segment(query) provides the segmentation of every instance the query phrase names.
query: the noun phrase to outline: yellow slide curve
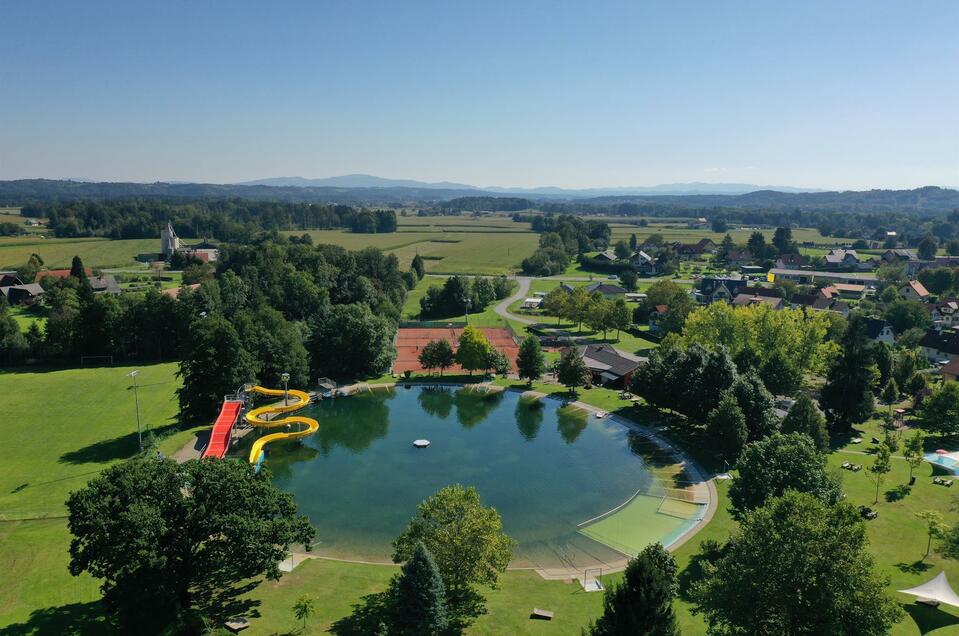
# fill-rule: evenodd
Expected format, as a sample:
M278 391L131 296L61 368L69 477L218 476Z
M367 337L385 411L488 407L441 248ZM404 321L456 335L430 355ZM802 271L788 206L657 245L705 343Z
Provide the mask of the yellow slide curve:
M267 405L249 411L245 416L246 421L254 427L267 428L291 427L295 425L302 425L299 430L271 433L259 438L253 443L249 456L249 463L258 464L263 460L263 447L270 442L283 439L299 439L315 433L320 426L316 419L300 416L279 417L267 420L262 418L263 415L274 413L279 414L292 412L307 406L310 402L309 395L303 391L291 389L285 392L281 389L270 389L259 386L253 386L249 391L263 395L282 398L285 393L289 395L289 404Z

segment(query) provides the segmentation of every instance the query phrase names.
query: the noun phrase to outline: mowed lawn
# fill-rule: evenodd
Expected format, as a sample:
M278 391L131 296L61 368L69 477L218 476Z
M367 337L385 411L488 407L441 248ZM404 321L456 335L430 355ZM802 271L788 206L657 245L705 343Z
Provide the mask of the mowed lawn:
M110 267L128 265L136 262L136 256L141 253L154 253L159 251L159 239L146 239L114 240L99 238L41 238L35 235L0 238L0 269L14 269L23 265L33 253L39 254L47 268L65 268L70 266L73 256L79 256L87 267Z
M137 367L142 371L138 379L141 416L145 432L161 435L159 449L170 454L191 439L194 430L179 428L177 420L175 363L142 366L0 373L0 392L4 399L0 430L6 451L0 477L0 632L22 633L9 626L26 621L35 614L26 633L103 633L95 618L102 614L98 604L91 603L99 598L98 583L88 576L73 577L67 572L69 537L64 503L70 491L80 488L104 469L135 454L138 450L134 397L128 372Z

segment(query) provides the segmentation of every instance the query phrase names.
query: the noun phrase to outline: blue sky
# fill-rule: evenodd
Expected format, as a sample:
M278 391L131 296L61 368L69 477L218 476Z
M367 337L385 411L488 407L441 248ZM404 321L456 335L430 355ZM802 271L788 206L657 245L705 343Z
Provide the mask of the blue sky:
M276 176L317 177L359 172L432 181L448 180L479 185L591 187L705 181L854 189L959 184L959 1L909 2L395 2L19 2L0 0L0 178L75 177L104 180L229 182Z

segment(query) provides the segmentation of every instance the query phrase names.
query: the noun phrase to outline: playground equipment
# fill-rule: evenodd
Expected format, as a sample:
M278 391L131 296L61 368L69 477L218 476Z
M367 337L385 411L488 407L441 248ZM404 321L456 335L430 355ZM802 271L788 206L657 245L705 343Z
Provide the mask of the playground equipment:
M319 429L319 424L315 419L301 416L274 417L266 420L264 416L271 414L284 414L299 410L310 403L310 397L306 392L298 390L270 389L259 386L251 386L246 391L272 397L285 397L289 403L266 405L249 411L245 416L245 421L254 427L272 429L284 427L292 429L294 425L302 425L298 430L291 430L267 434L253 442L249 456L249 462L258 466L263 462L265 456L263 449L265 445L271 442L283 439L299 439L315 433Z

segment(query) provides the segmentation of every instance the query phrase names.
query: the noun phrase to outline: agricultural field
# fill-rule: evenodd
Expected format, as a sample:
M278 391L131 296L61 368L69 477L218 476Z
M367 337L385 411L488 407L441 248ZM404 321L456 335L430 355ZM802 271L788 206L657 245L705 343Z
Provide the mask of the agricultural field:
M158 239L113 240L101 238L42 238L42 236L0 237L0 269L14 269L24 264L33 253L40 255L46 267L51 269L69 267L74 254L80 256L86 266L95 267L115 267L135 264L137 254L156 252L160 249Z
M496 232L469 230L403 231L385 234L359 234L338 230L319 230L307 231L315 243L335 244L351 250L356 250L371 246L396 255L404 267L408 266L417 253L424 258L427 272L437 274L503 274L518 270L522 260L534 252L538 243L538 235L529 231L521 232ZM290 232L289 234L301 234L304 232Z

